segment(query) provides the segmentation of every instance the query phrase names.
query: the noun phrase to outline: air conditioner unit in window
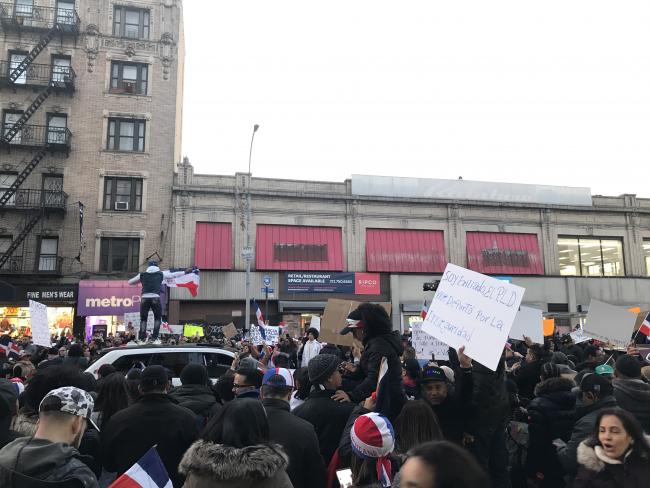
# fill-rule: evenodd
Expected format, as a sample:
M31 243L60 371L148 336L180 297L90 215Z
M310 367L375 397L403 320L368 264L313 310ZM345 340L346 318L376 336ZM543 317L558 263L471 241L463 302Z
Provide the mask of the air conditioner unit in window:
M129 202L115 202L115 210L118 211L128 211L129 209Z

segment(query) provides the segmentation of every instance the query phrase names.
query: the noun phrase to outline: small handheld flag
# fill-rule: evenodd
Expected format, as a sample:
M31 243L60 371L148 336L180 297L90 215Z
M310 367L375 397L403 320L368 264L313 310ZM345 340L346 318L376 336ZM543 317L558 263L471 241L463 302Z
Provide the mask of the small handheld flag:
M173 486L166 469L155 447L153 447L146 452L142 458L127 471L109 486L109 488L173 488Z

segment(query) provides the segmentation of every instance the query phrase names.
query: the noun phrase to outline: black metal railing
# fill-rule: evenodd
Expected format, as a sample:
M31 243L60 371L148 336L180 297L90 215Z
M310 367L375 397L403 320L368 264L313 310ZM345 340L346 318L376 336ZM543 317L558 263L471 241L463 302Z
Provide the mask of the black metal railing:
M60 32L75 35L79 35L81 21L75 9L64 8L60 7L46 7L31 5L20 5L12 3L0 3L0 22L6 27L11 27L19 29L34 30L51 29L58 24Z
M10 74L20 63L0 60L0 83L5 85L35 87L44 87L51 86L55 89L73 91L75 86L76 73L71 67L41 64L30 64L23 74L14 82L12 83L10 79Z
M17 273L22 273L23 269L23 256L12 255L8 259L0 268L0 274Z
M69 151L71 144L72 133L69 129L61 127L34 125L27 124L22 127L8 144L11 146L20 146L32 148L39 148L46 147L52 150ZM13 124L5 124L2 132L2 136L8 133Z
M66 211L68 195L64 191L58 190L46 190L24 189L18 189L9 199L5 207L18 210L30 210L42 208L48 210L59 210ZM0 196L5 192L0 188Z
M5 264L0 267L0 274L50 274L61 275L64 259L56 255L42 255L28 259L20 255L12 255ZM30 260L32 264L29 264Z

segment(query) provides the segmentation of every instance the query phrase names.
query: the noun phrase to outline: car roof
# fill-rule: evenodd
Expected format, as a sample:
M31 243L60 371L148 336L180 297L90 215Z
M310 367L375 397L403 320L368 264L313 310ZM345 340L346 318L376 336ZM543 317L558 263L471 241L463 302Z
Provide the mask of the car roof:
M102 356L115 351L122 352L132 351L143 352L167 352L189 350L197 351L202 350L210 352L217 350L217 351L234 354L237 351L232 348L226 346L210 345L197 345L193 344L175 345L156 345L150 344L148 345L122 346L103 349L101 353Z

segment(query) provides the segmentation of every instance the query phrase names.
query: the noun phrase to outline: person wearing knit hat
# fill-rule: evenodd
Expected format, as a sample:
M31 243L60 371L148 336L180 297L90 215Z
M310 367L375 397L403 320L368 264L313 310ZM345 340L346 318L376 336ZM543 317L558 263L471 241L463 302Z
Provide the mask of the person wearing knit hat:
M308 367L308 377L311 384L311 390L305 402L293 410L293 414L307 421L313 425L319 441L320 452L327 466L331 459L338 446L350 415L355 408L355 404L348 402L338 402L331 398L342 385L342 377L339 370L340 360L337 356L326 354L320 354L310 360Z
M641 362L634 356L626 354L618 358L615 365L615 378L612 382L614 389L614 395L619 406L633 415L641 424L646 433L650 433L650 384L646 383L642 378L641 369Z
M354 486L362 486L378 482L385 488L390 487L392 478L392 466L390 455L393 451L395 446L395 437L393 427L387 418L377 413L372 412L358 417L355 421L350 433L352 451L354 455L352 459L352 470ZM371 464L371 469L362 469L364 464Z

